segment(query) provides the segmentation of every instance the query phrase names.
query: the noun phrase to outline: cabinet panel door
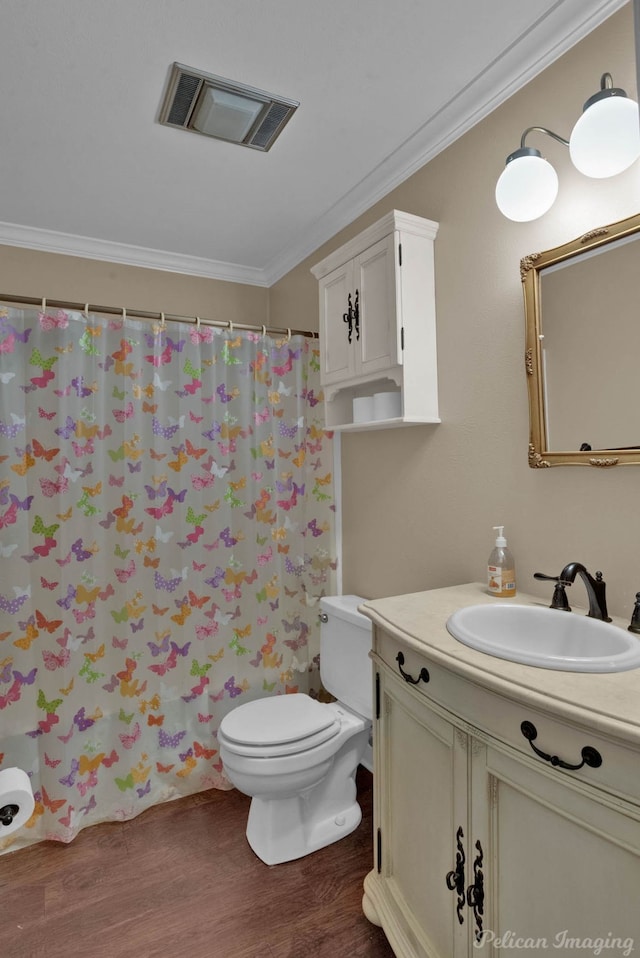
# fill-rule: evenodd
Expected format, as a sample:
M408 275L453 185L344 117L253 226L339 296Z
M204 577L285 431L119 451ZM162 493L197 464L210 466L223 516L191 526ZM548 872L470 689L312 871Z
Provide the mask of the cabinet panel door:
M382 684L381 715L378 729L376 774L378 778L381 837L381 875L405 940L413 941L411 954L419 958L449 958L466 954L468 923L465 906L459 910L464 922L459 921L456 906L458 902L456 891L447 887L447 874L456 870L456 855L461 847L463 856L467 830L466 789L467 737L429 708L396 677L384 676ZM459 846L455 836L460 827L462 831Z
M550 774L488 747L487 758L489 809L488 823L489 845L485 852L489 882L485 927L486 953L491 954L490 946L497 936L513 942L503 947L514 947L516 939L543 939L546 944L539 951L572 948L584 954L597 954L596 945L589 946L588 941L619 939L627 945L603 947L603 953L622 955L630 942L640 943L640 910L637 903L640 886L640 817L638 809L595 789L562 783L560 772Z
M320 319L321 378L323 385L339 382L352 378L355 372L355 329L352 335L352 344L348 338L348 326L343 317L347 313L349 296L354 297L353 263L350 262L330 273L320 281L319 287L320 303Z
M396 311L396 272L394 235L391 234L368 249L355 260L354 281L358 291L360 316L360 336L356 362L360 374L367 375L394 367L400 363L397 348L397 335L398 319Z

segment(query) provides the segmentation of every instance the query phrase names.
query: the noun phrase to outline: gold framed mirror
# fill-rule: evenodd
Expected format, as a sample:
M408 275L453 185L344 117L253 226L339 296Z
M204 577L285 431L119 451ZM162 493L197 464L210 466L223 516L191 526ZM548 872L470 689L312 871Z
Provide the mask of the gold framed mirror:
M601 468L640 463L640 213L624 220L591 231L574 240L550 250L522 258L521 263L526 329L525 366L528 388L530 423L529 464L533 469L561 465L584 465Z

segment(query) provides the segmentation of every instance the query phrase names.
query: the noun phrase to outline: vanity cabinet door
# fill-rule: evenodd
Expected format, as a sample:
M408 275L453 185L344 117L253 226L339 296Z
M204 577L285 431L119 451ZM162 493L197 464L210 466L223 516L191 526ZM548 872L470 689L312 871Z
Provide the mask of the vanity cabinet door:
M487 758L474 771L473 790L480 797L472 813L472 835L480 838L483 854L485 954L499 953L496 938L503 938L502 948L516 947L515 940L544 939L539 951L575 949L594 954L597 946L588 946L588 941L616 939L626 942L640 943L640 909L637 904L640 887L640 809L588 784L588 767L585 771L585 784L564 778L561 770L551 770L532 760L521 761L514 753L489 746L482 750ZM608 953L622 955L626 947L608 945ZM570 939L579 939L582 944L568 943ZM481 782L483 764L485 779Z
M364 910L371 919L382 925L398 958L457 958L468 954L469 926L463 899L464 881L460 881L460 898L455 887L457 874L461 874L464 864L467 827L467 737L429 707L426 699L405 686L402 681L380 669L380 717L376 724L375 747L376 829L378 836L374 869L365 883Z
M352 380L356 374L356 355L352 345L355 332L352 328L352 343L349 342L348 324L343 319L348 310L350 295L353 310L353 299L354 281L353 260L335 269L319 282L320 309L320 331L321 377L322 383L326 385Z
M355 334L355 362L357 375L369 378L372 374L389 370L402 363L402 352L400 347L401 305L396 303L396 271L395 234L390 234L357 257L354 266L354 281L358 292L359 314L358 329Z

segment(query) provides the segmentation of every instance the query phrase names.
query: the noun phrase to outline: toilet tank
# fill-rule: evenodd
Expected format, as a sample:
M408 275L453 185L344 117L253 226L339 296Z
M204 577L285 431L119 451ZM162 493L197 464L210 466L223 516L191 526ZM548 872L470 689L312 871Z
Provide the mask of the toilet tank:
M320 641L320 671L324 688L338 700L365 718L372 719L372 667L369 655L372 645L372 622L357 610L357 606L366 600L356 594L331 597L323 597L320 601L321 632Z

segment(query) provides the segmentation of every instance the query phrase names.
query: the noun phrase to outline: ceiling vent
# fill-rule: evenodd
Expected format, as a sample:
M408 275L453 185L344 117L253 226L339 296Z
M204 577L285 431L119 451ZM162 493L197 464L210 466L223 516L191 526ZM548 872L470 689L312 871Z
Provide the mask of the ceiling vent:
M281 97L176 63L174 62L159 117L159 123L235 143L265 152L269 150L299 105L298 102Z

